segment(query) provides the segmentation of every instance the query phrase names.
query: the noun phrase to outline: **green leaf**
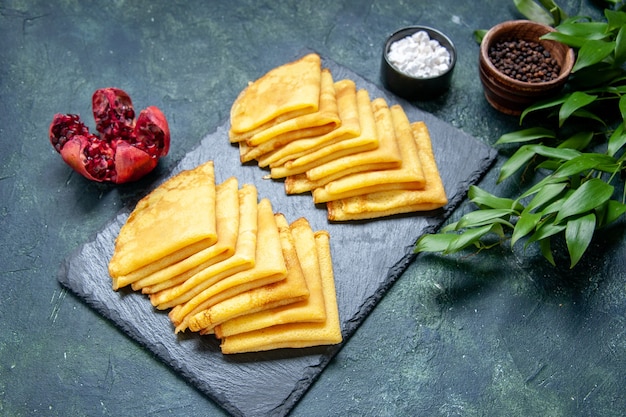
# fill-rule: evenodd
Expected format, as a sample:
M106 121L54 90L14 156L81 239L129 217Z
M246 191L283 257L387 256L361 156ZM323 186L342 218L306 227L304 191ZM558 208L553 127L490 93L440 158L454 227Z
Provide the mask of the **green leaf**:
M439 234L426 234L420 237L417 242L414 249L414 253L427 252L442 252L446 250L452 240L456 239L457 235L449 233L441 233Z
M521 199L525 198L537 193L544 187L549 184L567 183L568 178L564 177L563 178L555 177L551 175L543 178L537 183L530 188L520 196L520 200Z
M578 52L578 56L573 68L572 69L573 74L583 68L588 67L594 64L601 62L611 54L615 48L615 42L609 42L601 40L592 39L585 42L580 48Z
M563 34L570 36L588 40L602 40L608 38L610 35L608 29L608 24L600 21L589 21L585 22L577 21L569 21L561 24L556 27L557 32Z
M556 225L548 221L544 221L546 222L541 223L537 229L525 244L526 247L531 244L535 242L545 240L565 230L566 226L564 225Z
M565 200L562 198L555 200L544 208L543 208L541 212L542 216L547 216L552 215L559 212L563 206L563 204ZM568 190L566 194L568 196L574 191Z
M601 205L610 199L614 190L612 186L601 180L596 178L592 178L584 183L569 196L563 203L563 205L559 211L555 220L556 224L569 217L585 213Z
M552 130L540 127L533 127L502 135L495 143L496 145L527 142L539 139L548 138L554 139L557 135Z
M568 83L574 88L580 90L585 89L589 89L600 86L605 86L609 84L614 83L624 75L622 68L614 68L608 63L599 63L588 67L583 68L570 76Z
M587 109L578 109L571 115L582 119L587 119L594 120L604 125L607 123L601 118Z
M511 224L506 221L513 211L512 209L482 209L467 213L460 219L457 225L458 229L481 226L494 223L498 219L505 220L506 224Z
M568 18L567 13L561 8L552 0L538 0L551 14L554 18L555 24L559 24L563 21Z
M626 96L624 95L622 95L619 100L618 105L619 110L622 118L622 122L626 120Z
M581 108L594 102L598 97L594 95L590 95L584 92L576 91L569 96L562 105L559 111L559 126L561 127L566 120L576 111Z
M608 144L607 155L614 156L620 149L626 145L626 133L624 130L624 122L622 122L609 137Z
M593 138L594 133L590 131L585 131L581 132L578 132L573 135L561 143L556 147L561 148L567 148L579 150L579 151L585 149L589 144Z
M542 145L523 145L501 166L498 180L498 184L512 175L525 165L536 155L540 155L544 157L560 160L568 160L580 155L580 152L573 149L561 148L555 148Z
M554 260L551 248L551 243L549 239L544 239L539 242L541 252L545 259L547 259L549 263L553 265L553 266L557 266Z
M562 105L565 101L567 96L558 96L557 98L553 99L544 100L536 103L529 106L521 113L520 118L520 125L525 117L529 114L536 111L543 110Z
M532 211L551 202L566 189L567 185L566 183L557 183L555 184L548 184L542 187L533 198L525 208L524 213Z
M626 204L615 200L609 200L606 206L603 220L602 225L607 225L615 221L619 218L626 213Z
M614 57L614 65L618 66L626 62L626 25L622 25L620 29L617 36L615 41L616 43Z
M565 162L552 174L557 177L560 177L576 175L593 169L613 173L619 166L614 158L605 154L593 153L584 153L574 158Z
M617 95L626 93L626 85L618 85L614 86L607 86L603 89L607 92L609 92ZM624 78L621 78L621 81L626 80L626 77L622 77Z
M553 17L549 12L539 5L532 0L514 0L514 3L518 11L524 16L530 20L541 23L551 26L555 24L555 21Z
M573 48L580 48L587 40L587 38L575 36L570 35L558 32L550 32L540 37L542 39L547 40L551 40L562 43L569 46Z
M542 162L538 164L537 163L536 169L541 170L545 170L554 171L560 167L561 163L561 162L554 160L546 160Z
M500 220L499 220L492 224L491 232L503 239L505 238L505 233L503 228L502 225L505 224L511 229L513 229L513 225L507 222Z
M518 219L513 231L511 239L511 246L515 245L517 241L527 235L534 230L537 226L542 216L538 213L524 212Z
M482 208L503 209L512 209L520 211L524 208L520 204L511 199L494 196L493 194L487 192L476 186L471 185L468 192L468 197L473 203Z
M570 268L573 268L581 258L587 249L592 239L595 230L596 222L595 214L591 213L584 216L570 220L567 223L565 234L566 243L570 257Z
M482 29L478 29L480 30L475 30L473 33L474 38L477 43L480 44L488 31L489 30Z
M620 28L626 24L626 13L615 11L609 9L605 9L604 12L608 25L607 31L612 31Z
M533 149L533 145L523 145L506 161L502 164L497 182L499 183L503 181L512 175L529 162L536 154L535 150Z
M563 148L558 148L550 147L542 145L531 145L532 149L538 154L547 158L552 158L562 160L569 160L579 156L581 152L573 149Z
M607 94L618 96L626 92L626 85L601 85L597 87L585 91L590 94L601 95L609 95ZM623 77L614 79L617 81L621 80L622 81L626 79L626 78Z
M457 235L455 239L450 242L444 253L452 253L457 252L473 244L477 244L479 242L480 238L490 232L492 228L492 225L487 225L477 228L467 229L463 232Z
M446 232L444 233L456 231L458 222L452 222L441 229L441 232Z

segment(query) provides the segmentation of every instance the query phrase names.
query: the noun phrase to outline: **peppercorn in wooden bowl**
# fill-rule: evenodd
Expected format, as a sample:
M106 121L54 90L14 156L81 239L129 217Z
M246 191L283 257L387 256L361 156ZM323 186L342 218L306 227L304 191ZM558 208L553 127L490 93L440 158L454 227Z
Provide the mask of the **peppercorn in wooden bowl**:
M380 71L382 84L389 90L397 95L409 100L429 100L437 97L449 89L456 60L456 50L451 40L440 31L426 26L410 26L398 30L386 39L384 46Z
M575 61L574 51L566 45L555 41L540 39L544 35L555 30L552 27L527 20L516 20L501 23L491 28L484 37L480 45L479 68L480 78L487 101L497 110L509 115L520 115L525 108L538 101L549 98L559 92L567 81Z

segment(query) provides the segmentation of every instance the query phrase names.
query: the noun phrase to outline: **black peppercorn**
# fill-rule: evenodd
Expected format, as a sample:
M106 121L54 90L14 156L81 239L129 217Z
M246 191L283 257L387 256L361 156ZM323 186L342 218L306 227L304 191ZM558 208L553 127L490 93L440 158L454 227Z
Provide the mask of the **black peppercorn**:
M556 60L551 56L550 52L537 42L518 39L506 39L496 43L489 49L489 58L499 71L512 78L520 81L534 83L547 82L557 78L561 70Z

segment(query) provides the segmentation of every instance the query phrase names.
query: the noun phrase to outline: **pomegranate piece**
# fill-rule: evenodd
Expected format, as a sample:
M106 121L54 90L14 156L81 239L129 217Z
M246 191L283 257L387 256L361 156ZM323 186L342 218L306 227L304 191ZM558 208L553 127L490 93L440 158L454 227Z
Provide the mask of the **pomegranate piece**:
M158 160L169 152L170 134L166 118L158 107L150 106L140 112L137 119L131 99L127 93L117 88L103 88L95 91L92 98L92 105L97 133L91 133L77 114L55 114L49 129L49 138L52 145L66 163L76 171L88 179L99 182L107 182L119 184L138 180L156 167Z

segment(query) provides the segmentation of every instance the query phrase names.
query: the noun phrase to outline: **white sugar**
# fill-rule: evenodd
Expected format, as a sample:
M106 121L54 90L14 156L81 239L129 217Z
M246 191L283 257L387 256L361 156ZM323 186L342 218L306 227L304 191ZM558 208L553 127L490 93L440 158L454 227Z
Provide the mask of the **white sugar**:
M444 73L450 68L451 58L449 51L436 40L430 38L427 32L423 31L418 31L411 35L396 41L391 44L388 54L388 58L391 63L401 71L406 74L418 78L430 78L438 76Z

